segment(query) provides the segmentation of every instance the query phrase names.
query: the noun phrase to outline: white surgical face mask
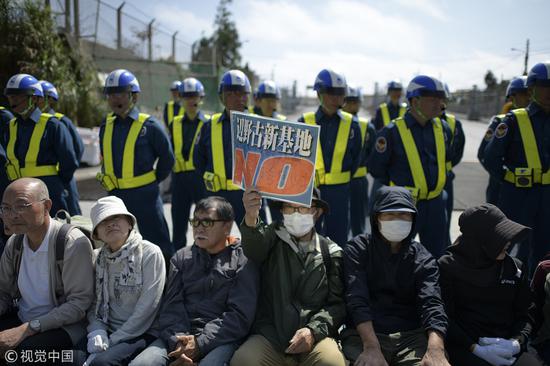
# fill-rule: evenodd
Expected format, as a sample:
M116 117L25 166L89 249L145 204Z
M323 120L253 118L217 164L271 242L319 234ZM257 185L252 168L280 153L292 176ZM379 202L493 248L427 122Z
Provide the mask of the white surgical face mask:
M379 220L379 226L380 232L385 239L391 242L400 242L406 238L411 232L412 225L412 221L400 220L383 221Z
M284 220L283 222L284 226L291 235L297 237L301 237L305 235L310 232L314 225L314 221L313 214L300 214L299 212L295 212L292 214L283 214Z

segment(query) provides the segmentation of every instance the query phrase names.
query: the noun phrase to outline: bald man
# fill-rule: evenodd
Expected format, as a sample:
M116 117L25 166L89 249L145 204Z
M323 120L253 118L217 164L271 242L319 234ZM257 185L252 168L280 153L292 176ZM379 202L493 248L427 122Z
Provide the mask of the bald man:
M94 279L92 261L92 247L87 237L76 229L65 231L62 224L50 218L50 211L52 204L47 188L43 181L35 178L21 178L11 183L5 190L0 207L0 216L13 235L8 241L0 261L0 356L5 356L7 361L14 355L7 350L15 350L20 361L24 350L46 350L47 354L51 351L71 350L86 333L84 321L86 311L92 302L94 294ZM66 240L56 240L61 230L60 238Z

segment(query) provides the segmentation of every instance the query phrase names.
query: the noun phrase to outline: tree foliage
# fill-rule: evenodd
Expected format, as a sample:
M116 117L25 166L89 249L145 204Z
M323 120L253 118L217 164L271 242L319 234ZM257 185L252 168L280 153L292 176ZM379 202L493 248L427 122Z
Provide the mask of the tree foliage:
M60 99L57 109L61 112L66 114L83 126L91 126L98 122L99 117L105 113L104 104L99 96L100 84L92 61L81 54L76 42L57 33L56 26L51 14L50 9L45 7L41 1L29 0L16 1L10 0L0 0L0 49L3 56L0 60L0 82L3 87L11 76L18 73L29 73L38 79L48 80L56 86L60 95Z

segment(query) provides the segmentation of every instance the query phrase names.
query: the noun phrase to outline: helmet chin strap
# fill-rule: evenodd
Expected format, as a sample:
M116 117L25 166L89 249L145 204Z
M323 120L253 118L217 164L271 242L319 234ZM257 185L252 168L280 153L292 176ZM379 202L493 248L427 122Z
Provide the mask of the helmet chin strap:
M33 109L34 105L34 103L32 103L32 97L29 97L27 101L27 105L26 109L19 113L19 115L24 116L25 116Z
M420 109L416 107L416 104L414 107L415 112L422 118L425 120L429 120L430 119L426 117ZM420 103L420 99L418 97L418 103Z

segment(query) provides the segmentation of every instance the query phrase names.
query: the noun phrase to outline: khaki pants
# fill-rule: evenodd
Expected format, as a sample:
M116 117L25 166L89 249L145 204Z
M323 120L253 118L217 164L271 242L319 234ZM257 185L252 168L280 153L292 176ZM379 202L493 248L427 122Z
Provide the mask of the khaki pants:
M427 348L427 337L424 329L415 329L417 330L399 332L387 335L387 334L376 333L382 352L387 363L391 366L419 366ZM346 329L341 335L343 351L347 359L353 363L359 356L363 350L362 342L357 332L353 329Z
M264 337L260 335L252 335L247 340L234 354L230 364L232 366L331 366L343 366L346 364L343 356L335 340L331 338L326 338L315 344L311 352L297 355L289 355L276 351L268 340Z

